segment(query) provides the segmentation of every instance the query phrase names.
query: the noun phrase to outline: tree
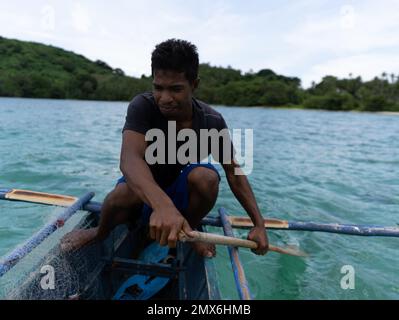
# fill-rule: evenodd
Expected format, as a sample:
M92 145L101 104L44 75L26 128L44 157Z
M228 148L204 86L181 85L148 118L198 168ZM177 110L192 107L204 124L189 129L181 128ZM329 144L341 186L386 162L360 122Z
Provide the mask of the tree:
M345 111L354 109L358 107L357 103L351 95L347 93L341 93L333 92L335 93L330 93L324 96L311 96L307 98L304 102L305 108L316 109L321 109L337 111L341 110Z
M380 96L376 95L370 97L365 100L363 110L366 111L374 111L372 112L378 111L382 111L392 106L392 105L384 96Z
M108 64L103 61L99 60L96 60L95 63L96 64L101 67L107 70L111 71L113 70Z
M337 92L337 83L338 79L336 77L332 76L325 76L320 83L315 86L313 93L317 95L324 95L330 93Z
M113 74L114 73L120 76L125 76L125 74L123 70L119 68L117 68L113 70Z

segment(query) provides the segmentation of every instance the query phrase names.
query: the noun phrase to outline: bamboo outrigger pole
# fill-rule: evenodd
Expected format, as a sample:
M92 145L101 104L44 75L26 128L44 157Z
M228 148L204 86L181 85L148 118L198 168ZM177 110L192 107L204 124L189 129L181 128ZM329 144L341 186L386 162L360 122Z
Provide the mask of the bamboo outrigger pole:
M317 232L322 232L342 234L348 235L365 236L397 237L399 237L399 227L391 227L367 225L344 224L332 223L303 222L299 221L293 221L274 219L264 219L264 225L266 229L283 230L310 231ZM244 229L253 228L253 223L249 218L240 216L230 216L229 220L232 226L236 228ZM220 218L216 217L207 217L202 220L202 223L206 225L217 226L221 226Z
M266 229L283 230L292 230L303 231L324 232L350 235L363 236L399 237L399 227L387 226L363 225L347 224L327 223L292 221L276 219L264 219L264 225ZM45 204L49 205L68 206L72 204L76 199L75 197L31 191L27 190L0 188L0 199ZM252 221L249 218L241 216L230 216L229 221L233 228L238 228L247 229L253 227ZM221 227L222 225L220 217L210 216L202 219L202 224ZM100 213L102 204L99 202L90 201L82 209L95 213Z
M241 300L251 300L252 298L247 280L244 272L244 268L239 257L238 247L229 246L228 249L235 280L237 289ZM228 220L228 216L226 210L222 209L219 210L219 216L221 220L225 236L234 237L233 229ZM255 249L257 246L255 242Z

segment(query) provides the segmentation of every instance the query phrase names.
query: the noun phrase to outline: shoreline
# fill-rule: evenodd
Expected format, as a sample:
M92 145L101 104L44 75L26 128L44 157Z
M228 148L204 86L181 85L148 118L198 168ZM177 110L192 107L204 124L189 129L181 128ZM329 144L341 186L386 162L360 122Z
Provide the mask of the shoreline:
M385 115L390 115L399 116L399 112L397 111L379 111L381 112L376 112L374 113Z
M232 108L236 107L243 108L256 108L284 110L300 110L317 111L340 112L346 112L367 113L385 115L399 116L399 111L374 111L376 112L371 111L351 110L337 110L321 109L305 108L301 106L266 106L262 105L256 106L247 106L231 105L229 106L209 103L208 104L215 107L227 107ZM80 99L62 99L48 98L26 97L16 97L0 96L0 99L28 99L41 100L64 101L80 101L84 102L113 103L113 102L118 103L129 103L129 101L115 100L102 100Z

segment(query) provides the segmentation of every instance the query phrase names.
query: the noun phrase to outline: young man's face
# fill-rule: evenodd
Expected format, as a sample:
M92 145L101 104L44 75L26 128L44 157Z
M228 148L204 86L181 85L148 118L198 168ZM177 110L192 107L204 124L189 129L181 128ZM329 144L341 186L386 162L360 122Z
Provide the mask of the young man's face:
M174 120L178 120L188 112L189 108L191 108L193 92L197 85L198 81L191 83L186 79L184 72L179 72L167 70L154 70L153 89L153 94L156 102L161 112L167 119Z

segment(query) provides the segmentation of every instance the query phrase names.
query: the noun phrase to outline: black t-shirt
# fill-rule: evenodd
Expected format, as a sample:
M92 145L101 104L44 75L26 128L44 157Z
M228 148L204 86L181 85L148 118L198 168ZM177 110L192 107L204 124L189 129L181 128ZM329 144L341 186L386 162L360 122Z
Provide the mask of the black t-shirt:
M130 130L145 134L151 129L161 129L165 136L168 142L168 120L163 116L158 107L151 92L136 95L130 103L127 110L126 121L123 130ZM193 115L192 128L198 137L200 137L200 129L216 129L218 132L223 129L227 129L226 123L221 114L213 109L208 105L194 98L192 99ZM186 164L181 164L177 159L176 164L161 164L157 163L149 165L154 178L159 185L164 188L172 184L179 174L181 170ZM212 153L213 157L217 160L222 159L223 151L229 152L231 159L234 153L230 139L228 144L231 148L223 150L224 144L220 138L218 154ZM199 162L211 154L211 143L208 139L208 148L201 154L199 146L199 140L198 138L197 153L197 158L196 162ZM176 151L182 145L186 141L176 141Z

